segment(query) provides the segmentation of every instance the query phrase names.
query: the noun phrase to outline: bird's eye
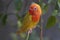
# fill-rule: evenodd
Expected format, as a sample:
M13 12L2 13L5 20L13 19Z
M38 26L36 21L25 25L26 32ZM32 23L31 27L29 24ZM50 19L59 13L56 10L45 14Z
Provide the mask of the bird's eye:
M34 10L37 10L36 6L35 8L34 6Z

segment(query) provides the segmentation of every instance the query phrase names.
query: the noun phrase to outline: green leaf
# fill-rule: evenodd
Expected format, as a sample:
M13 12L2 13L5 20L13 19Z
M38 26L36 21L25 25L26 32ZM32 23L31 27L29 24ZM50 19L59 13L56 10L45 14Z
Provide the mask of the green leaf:
M48 19L46 26L46 29L48 29L52 27L56 24L56 17L54 16L50 16Z
M7 17L6 13L2 18L2 22L4 23L1 24L5 25L6 23Z
M20 33L20 37L24 39L25 39L26 35L26 33Z
M58 5L60 9L60 0L58 0Z
M49 5L50 4L52 0L48 0Z
M15 6L17 11L19 11L21 9L22 5L22 1L20 0L14 0Z
M39 0L38 4L42 5L43 1L44 0Z
M43 8L43 16L45 14L48 8L48 5L45 5Z
M17 24L18 22L18 28L20 28L22 24L21 21L18 20Z
M54 10L52 14L54 16L58 15L58 10Z
M16 15L17 19L20 20L21 20L21 18L17 13Z
M60 0L57 1L60 2Z
M58 2L56 2L55 9L58 10L59 8Z
M0 13L0 18L1 18L3 14Z
M16 15L17 19L21 22L22 22L24 17L22 17L17 14Z

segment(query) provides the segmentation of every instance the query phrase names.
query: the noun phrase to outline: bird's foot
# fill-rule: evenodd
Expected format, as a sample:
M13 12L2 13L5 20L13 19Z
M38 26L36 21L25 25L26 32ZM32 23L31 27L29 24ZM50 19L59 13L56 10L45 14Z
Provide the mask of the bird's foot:
M29 34L32 33L32 29L30 28L28 32Z

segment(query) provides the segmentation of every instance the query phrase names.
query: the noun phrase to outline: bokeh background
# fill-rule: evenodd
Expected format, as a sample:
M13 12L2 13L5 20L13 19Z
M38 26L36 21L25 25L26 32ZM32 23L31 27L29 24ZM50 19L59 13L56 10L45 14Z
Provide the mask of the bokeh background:
M43 40L60 40L60 0L0 0L0 40L25 40L25 36L24 38L25 35L21 35L24 37L22 39L19 35L15 35L17 34L15 33L17 29L21 26L21 22L20 17L22 19L25 15L26 14L30 4L33 2L34 2L40 5L42 9L42 13L41 20L35 29L34 29L29 38L29 40L40 40L40 30L41 32L40 28L40 24L43 28Z

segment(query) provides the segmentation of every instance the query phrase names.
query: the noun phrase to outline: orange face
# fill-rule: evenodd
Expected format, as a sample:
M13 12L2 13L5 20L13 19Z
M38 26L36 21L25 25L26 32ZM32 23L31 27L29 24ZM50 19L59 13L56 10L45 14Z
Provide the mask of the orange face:
M29 14L32 15L32 21L36 22L39 21L41 14L42 11L40 5L36 4L37 3L32 3L29 8Z
M40 5L36 4L37 3L32 3L29 8L29 14L34 15L36 14L40 15L41 14L41 10Z

